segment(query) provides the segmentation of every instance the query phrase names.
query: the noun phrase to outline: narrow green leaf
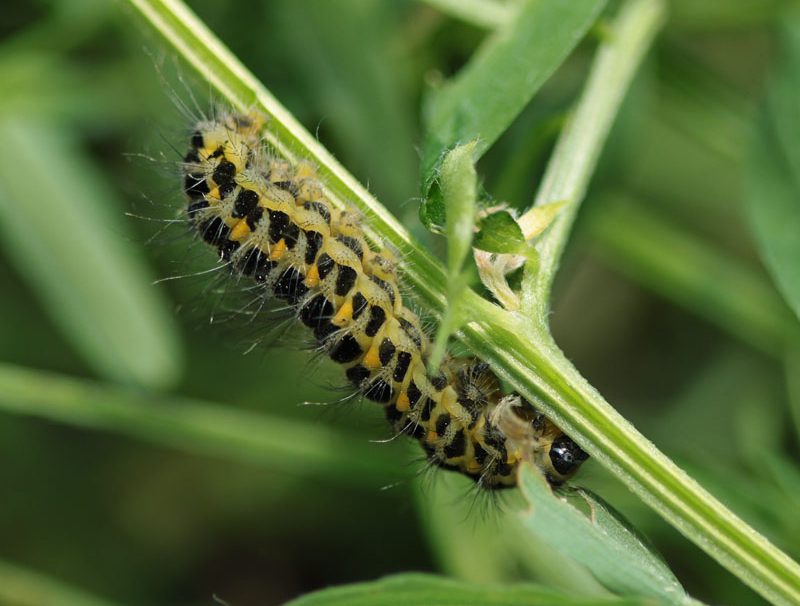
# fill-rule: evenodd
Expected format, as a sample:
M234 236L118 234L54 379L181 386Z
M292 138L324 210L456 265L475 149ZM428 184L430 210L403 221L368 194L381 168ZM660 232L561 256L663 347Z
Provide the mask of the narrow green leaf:
M800 42L789 36L782 68L776 76L770 91L771 102L765 115L760 122L751 149L747 185L746 210L760 253L779 290L796 315L800 317L800 152L796 136L800 136L800 57Z
M547 605L575 606L644 604L644 601L615 598L589 598L577 597L532 584L490 585L472 584L424 574L411 573L387 577L371 582L348 585L319 591L289 602L286 606L406 606L412 605L427 606L462 606L466 604L480 604L484 606L515 606L523 604L528 606Z
M442 165L439 181L442 198L448 216L452 219L446 223L446 231L448 250L447 305L440 321L428 364L431 371L435 372L443 359L448 339L462 324L462 296L467 285L467 279L462 269L471 249L475 222L477 203L477 178L473 157L475 141L455 148L446 155Z
M50 373L0 364L0 411L38 417L82 428L118 432L168 447L248 463L262 465L274 470L330 477L363 485L365 478L375 478L376 484L397 476L397 457L383 445L368 445L353 437L320 425L299 422L244 410L185 399L168 398L153 394L133 392Z
M488 252L497 253L524 254L527 247L525 238L518 223L508 211L499 211L489 215L479 223L480 230L475 238L474 247Z
M652 598L671 604L687 604L692 602L660 557L656 555L625 525L598 500L589 501L592 512L591 520L567 502L554 496L543 477L530 466L525 466L520 473L521 489L532 507L524 519L525 525L539 537L545 540L552 548L568 555L591 570L599 581L611 590L624 595L634 595ZM589 499L588 493L584 498Z
M477 176L474 164L474 151L477 143L473 141L455 148L446 154L442 165L439 180L447 215L450 219L446 226L448 249L448 269L451 276L455 276L460 273L471 247L475 222L477 198Z
M514 19L491 35L457 76L432 93L425 109L426 134L423 150L422 172L426 199L435 181L438 166L447 151L462 142L477 140L475 155L479 158L505 130L585 34L605 4L605 0L528 0L523 3ZM425 224L442 214L435 198L424 202L420 215Z
M18 115L0 116L0 136L5 143L0 149L0 224L7 253L21 274L38 294L41 303L87 361L98 373L116 380L153 387L164 387L174 382L181 371L182 357L174 324L159 291L154 287L137 249L126 236L121 213L115 214L123 206L103 176L86 158L67 132L54 123L47 124Z
M746 207L748 217L761 255L780 292L796 315L800 316L800 240L800 190L790 172L786 159L777 147L777 142L766 124L762 123L753 146L749 167Z
M522 578L545 583L549 588L564 590L575 596L610 598L611 593L600 584L587 569L566 556L549 548L545 543L524 528L519 513L526 503L517 491L505 494L499 507L496 494L472 493L465 497L468 479L453 474L448 474L432 483L418 480L415 487L418 514L422 520L440 569L449 576L474 582L491 583L513 582ZM469 525L469 532L465 532L465 523Z

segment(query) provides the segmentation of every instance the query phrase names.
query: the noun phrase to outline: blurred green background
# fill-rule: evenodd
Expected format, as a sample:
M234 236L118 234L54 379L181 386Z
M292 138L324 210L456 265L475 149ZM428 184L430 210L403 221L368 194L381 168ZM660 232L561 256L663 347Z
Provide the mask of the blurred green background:
M267 335L267 322L240 317L235 298L217 296L207 275L152 284L153 280L210 268L214 254L193 244L183 225L170 223L182 205L177 166L191 125L179 105L211 106L203 84L173 58L125 5L101 0L36 1L3 12L0 28L0 252L0 560L0 602L44 604L19 566L120 604L213 604L213 594L233 605L275 604L315 589L403 571L435 571L476 580L530 579L591 593L595 589L532 545L518 550L503 534L503 513L491 504L475 506L468 481L448 475L419 479L420 455L415 444L371 442L390 437L378 410L364 402L299 407L302 402L333 402L343 395L335 368L301 350L302 336ZM781 38L794 3L769 0L672 1L669 21L630 91L602 159L557 282L553 321L556 339L593 384L639 429L746 520L796 558L800 555L800 388L795 319L760 263L746 215L753 132L771 79L781 60ZM443 243L424 234L417 220L420 108L427 87L456 73L487 33L418 1L334 0L201 1L190 5L287 107L410 228L439 252ZM560 124L580 89L601 29L597 27L478 166L488 193L521 208L529 204ZM612 503L650 537L691 593L712 603L760 604L756 597L643 506L599 466L589 462L578 479Z

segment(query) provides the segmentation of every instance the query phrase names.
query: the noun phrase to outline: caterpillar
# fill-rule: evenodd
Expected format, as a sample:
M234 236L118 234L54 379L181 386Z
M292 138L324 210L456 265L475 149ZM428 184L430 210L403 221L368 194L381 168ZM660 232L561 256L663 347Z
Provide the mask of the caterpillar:
M304 161L295 165L269 154L260 137L266 119L256 112L232 114L196 123L183 164L183 188L188 200L186 211L190 224L234 274L250 280L261 295L285 302L301 322L311 330L318 347L343 368L348 381L364 398L381 405L393 430L419 440L430 464L464 474L489 490L515 486L517 468L522 461L532 461L554 487L571 477L588 455L553 423L517 394L503 396L497 376L481 360L447 358L436 373L427 372L430 343L419 318L405 303L398 286L397 264L391 251L373 249L365 239L359 213L338 208L328 200L312 165Z

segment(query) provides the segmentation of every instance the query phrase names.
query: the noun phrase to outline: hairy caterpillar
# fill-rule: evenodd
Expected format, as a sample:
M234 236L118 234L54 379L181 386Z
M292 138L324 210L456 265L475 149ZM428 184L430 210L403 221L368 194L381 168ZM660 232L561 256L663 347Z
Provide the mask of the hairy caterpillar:
M196 124L184 163L184 188L189 200L187 210L189 219L204 241L216 248L233 273L251 279L264 296L286 301L329 357L344 368L347 379L367 399L382 405L393 430L413 436L420 442L431 464L464 473L483 487L493 489L515 486L518 463L528 459L538 466L553 486L570 477L587 457L578 445L516 393L503 397L497 378L481 360L447 359L434 376L425 369L430 347L417 315L405 305L398 287L395 263L390 252L372 250L363 236L359 215L333 206L327 199L311 165L303 162L295 166L267 154L259 136L265 120L255 112L245 115L230 115Z

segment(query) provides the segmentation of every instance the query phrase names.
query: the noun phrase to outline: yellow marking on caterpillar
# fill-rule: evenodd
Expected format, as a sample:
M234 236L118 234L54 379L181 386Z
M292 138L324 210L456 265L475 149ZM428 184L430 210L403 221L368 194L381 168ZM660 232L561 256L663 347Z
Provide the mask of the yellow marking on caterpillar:
M402 391L399 395L395 404L396 408L401 412L407 412L410 408L410 401L406 391Z
M287 251L287 247L284 239L282 238L271 248L269 257L271 261L276 261L281 259Z
M314 288L318 286L320 281L319 272L316 264L311 264L306 274L306 285L310 288Z
M218 204L221 200L221 199L218 187L213 187L206 196L207 201L211 204Z
M382 364L380 360L378 344L377 345L377 338L374 345L369 349L362 362L362 363L367 369L373 370L381 368Z
M338 327L342 327L352 319L353 310L352 301L349 299L344 302L339 310L336 314L332 319L331 322Z
M231 230L229 238L234 241L238 241L242 239L248 235L251 231L251 230L245 219L241 219Z

